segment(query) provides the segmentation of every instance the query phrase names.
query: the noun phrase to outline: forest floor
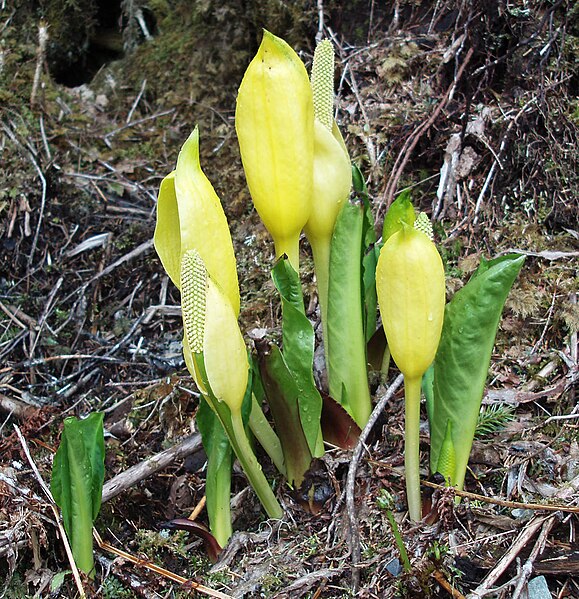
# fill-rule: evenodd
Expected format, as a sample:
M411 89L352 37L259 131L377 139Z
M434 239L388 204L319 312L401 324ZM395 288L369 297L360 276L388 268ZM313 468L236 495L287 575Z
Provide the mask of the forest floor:
M214 565L197 539L161 529L162 522L197 512L204 523L204 456L194 422L199 396L181 358L180 295L166 276L153 248L156 197L161 179L173 169L179 148L196 124L200 126L202 166L224 204L236 250L242 299L241 330L279 331L280 307L270 275L273 247L251 204L240 163L233 119L237 85L259 42L261 25L288 40L309 66L319 22L318 9L256 8L251 20L243 12L246 3L230 2L218 8L200 2L150 3L125 26L124 46L85 83L54 47L60 33L56 24L48 28L48 44L38 41L39 14L23 5L0 7L0 439L0 572L7 578L0 597L74 597L79 595L41 479L48 483L65 416L105 413L106 471L104 502L95 525L100 537L95 581L82 580L88 597L186 597L199 583L198 596L318 598L363 597L579 597L579 412L577 402L578 357L579 157L579 9L570 2L514 2L508 8L484 2L394 3L374 9L374 3L353 3L350 12L334 3L327 10L324 33L332 37L337 51L337 117L351 156L366 177L378 231L388 205L401 190L411 189L415 205L433 217L437 244L446 268L448 298L467 281L481 259L517 252L528 256L503 312L483 403L486 425L475 439L466 486L471 495L455 505L447 490L423 487L444 518L411 523L405 510L403 467L403 397L399 390L387 404L359 461L351 462L352 452L329 447L316 472L330 491L319 514L306 512L281 480L275 489L286 511L281 521L268 521L238 468L234 475L234 537ZM311 250L302 242L302 281L309 318L318 320ZM394 519L412 566L405 571L383 499L385 490L395 497ZM378 400L398 374L393 366L388 379L371 374L372 390ZM348 473L355 476L355 509L348 511L344 496ZM422 428L424 478L427 474L428 428Z

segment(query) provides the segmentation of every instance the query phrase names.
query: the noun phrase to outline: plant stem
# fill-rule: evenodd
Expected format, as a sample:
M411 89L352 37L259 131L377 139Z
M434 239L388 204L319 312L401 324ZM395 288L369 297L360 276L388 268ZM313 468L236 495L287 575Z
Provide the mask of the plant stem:
M330 245L331 239L321 239L317 238L309 241L312 248L318 292L318 298L322 327L324 348L326 363L328 362L328 324L327 320L328 302L329 278L330 256Z
M407 500L410 517L413 521L419 521L422 517L420 486L420 473L419 469L420 463L419 448L420 407L421 385L421 377L405 378L405 472L407 496Z
M233 436L230 440L237 456L250 483L267 513L269 517L279 519L283 516L283 511L262 471L261 467L256 458L252 450L246 435L240 411L231 412L231 421Z
M278 470L283 476L287 476L283 452L279 438L267 420L259 403L252 393L252 407L249 419L249 426L260 444L272 460Z
M289 262L296 272L299 273L299 234L293 237L281 238L274 239L276 258L278 258L284 254L288 255Z
M386 511L386 516L389 522L400 556L403 566L405 572L410 572L412 568L409 559L407 551L401 534L397 523L394 517L392 510L388 509Z

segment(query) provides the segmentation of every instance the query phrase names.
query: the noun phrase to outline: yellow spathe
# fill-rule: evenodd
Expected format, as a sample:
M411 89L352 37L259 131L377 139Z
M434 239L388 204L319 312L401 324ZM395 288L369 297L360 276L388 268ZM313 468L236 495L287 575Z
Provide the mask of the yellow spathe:
M246 347L238 325L236 316L230 303L214 282L208 277L207 297L203 352L205 368L208 382L216 399L225 402L232 413L240 410L247 386L249 366Z
M434 244L424 233L404 224L403 229L390 237L381 251L376 270L376 281L378 300L383 324L391 354L398 367L407 379L414 379L422 376L434 359L439 342L443 322L445 302L445 279L442 261Z
M195 249L201 257L209 274L221 288L229 300L237 316L239 314L240 300L235 256L228 224L219 198L210 182L201 169L199 155L199 132L197 126L181 148L177 162L174 179L175 190L178 206L181 242L181 258L189 249Z
M297 252L299 235L309 217L311 209L313 177L314 133L313 99L307 72L301 60L286 42L265 30L263 39L256 55L249 65L239 88L236 111L236 127L244 170L255 208L274 240L277 254L287 252L293 267L297 269Z
M351 164L340 133L335 122L331 132L317 118L314 123L314 177L312 207L312 211L305 227L305 232L311 243L320 240L331 238L337 217L344 202L349 196L352 183Z

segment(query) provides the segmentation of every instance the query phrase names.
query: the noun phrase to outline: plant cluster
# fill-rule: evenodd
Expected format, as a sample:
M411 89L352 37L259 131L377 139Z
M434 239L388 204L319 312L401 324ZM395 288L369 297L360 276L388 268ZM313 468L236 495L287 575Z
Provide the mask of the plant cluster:
M386 371L390 354L405 378L406 406L406 474L409 511L413 520L421 519L418 435L421 387L425 395L432 434L431 470L443 474L449 483L462 488L493 343L506 296L523 263L523 256L508 256L482 263L469 283L445 306L445 280L443 264L432 238L432 228L426 214L418 214L405 194L393 203L385 219L381 239L376 233L362 174L351 162L333 114L333 49L329 41L322 41L316 49L310 79L302 61L287 43L266 31L258 52L245 73L237 98L236 127L244 170L254 206L273 239L277 260L271 272L282 304L282 347L261 344L249 356L237 322L240 300L233 246L221 204L199 163L199 133L197 127L181 149L176 169L163 180L159 196L155 245L165 269L181 292L184 329L184 355L189 369L204 397L197 417L208 457L208 501L211 529L222 544L231 533L228 511L232 451L237 457L269 516L278 517L283 513L255 457L248 435L254 435L292 487L299 487L312 459L324 453L321 427L322 395L314 383L312 368L315 338L312 325L305 314L299 276L299 239L303 230L311 244L314 260L330 397L342 406L359 428L365 426L372 409L368 380L368 341L385 335L387 346L380 361ZM263 401L267 401L274 425L264 416ZM382 326L377 328L379 306Z
M259 50L247 69L237 97L236 127L244 170L254 206L273 239L277 259L271 274L282 304L282 345L261 343L249 352L238 324L240 293L233 244L221 202L200 164L198 127L181 147L175 170L163 179L158 197L155 248L167 273L181 293L184 360L202 396L196 418L208 459L206 495L211 533L222 547L231 536L230 494L233 459L237 458L269 517L281 518L284 512L254 452L254 437L292 488L300 488L313 459L324 454L324 437L334 439L332 425L345 430L340 442L350 447L355 432L366 425L373 408L368 381L369 344L380 349L371 361L387 373L391 357L404 376L406 404L405 457L407 498L410 517L417 522L422 517L419 468L420 393L424 392L431 432L430 470L443 475L449 484L462 489L496 331L506 297L525 259L514 254L482 263L469 282L446 305L444 268L433 238L431 222L424 213L416 214L408 195L401 195L388 209L381 236L377 235L362 173L352 163L333 115L334 54L330 41L322 41L316 49L310 78L302 61L286 42L266 31ZM97 491L102 461L102 416L99 429L91 429L92 451L84 442L82 467L63 457L55 462L53 485L74 545L84 539L77 551L84 571L91 571L87 536L98 508ZM329 389L317 389L313 374L315 333L305 311L299 274L299 239L304 230L313 251ZM342 423L321 425L323 404L341 404ZM81 497L63 491L81 488Z

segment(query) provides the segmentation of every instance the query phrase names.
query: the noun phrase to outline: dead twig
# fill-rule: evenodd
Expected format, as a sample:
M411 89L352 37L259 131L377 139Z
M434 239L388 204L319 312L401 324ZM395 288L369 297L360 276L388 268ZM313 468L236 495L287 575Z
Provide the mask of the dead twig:
M547 519L544 523L538 538L529 556L521 570L517 584L513 592L511 599L519 599L520 596L533 571L534 562L544 549L548 535L557 521L556 514Z
M579 514L579 506L548 504L544 504L526 503L499 499L457 489L453 489L453 493L457 496L495 505L516 509L526 509L536 511L563 512ZM422 480L421 485L434 489L447 490L450 488L426 480Z
M467 599L480 599L495 592L493 588L494 584L502 575L524 547L535 534L544 524L548 520L554 516L547 516L549 517L536 518L530 521L528 525L522 530L507 552L503 556L492 571L486 577L480 585L471 593L467 597Z
M383 196L377 210L377 216L380 212L384 204L388 208L393 200L398 183L411 156L413 151L421 137L427 132L434 123L444 108L452 97L460 80L474 53L474 49L470 48L457 72L453 81L429 118L419 126L408 138L399 153L393 166L391 174L387 182Z
M98 532L93 527L93 535L99 548L110 552L125 560L137 565L145 568L168 579L183 585L188 588L204 595L218 599L233 599L232 596L221 592L213 590L199 583L181 576L159 566L148 560L136 557L122 550L115 547L107 542L103 541Z

